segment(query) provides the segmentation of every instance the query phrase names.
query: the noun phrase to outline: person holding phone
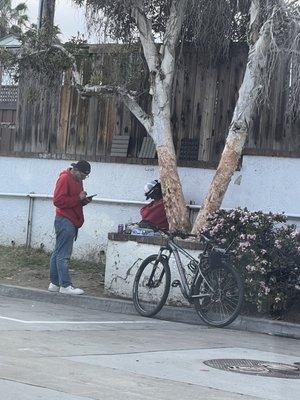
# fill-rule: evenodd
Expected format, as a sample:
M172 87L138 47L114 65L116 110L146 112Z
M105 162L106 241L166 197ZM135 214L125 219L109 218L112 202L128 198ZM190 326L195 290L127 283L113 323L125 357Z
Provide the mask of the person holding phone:
M91 171L91 166L87 161L82 160L76 163L72 163L71 167L61 172L55 186L53 201L56 208L56 214L54 223L56 238L55 248L52 254L50 262L50 282L48 290L52 292L58 292L73 295L80 295L84 293L83 289L73 287L70 277L69 270L69 261L72 253L74 240L77 238L78 229L83 225L84 221L83 207L91 202L93 196L88 196L83 187L83 182L89 175Z

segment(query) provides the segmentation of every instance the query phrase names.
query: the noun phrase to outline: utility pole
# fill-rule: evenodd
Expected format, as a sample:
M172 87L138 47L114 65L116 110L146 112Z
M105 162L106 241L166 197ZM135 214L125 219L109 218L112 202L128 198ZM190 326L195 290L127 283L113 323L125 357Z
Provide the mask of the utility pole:
M55 0L40 0L39 6L38 23L38 29L40 29L46 24L49 26L53 26L54 22L55 4Z

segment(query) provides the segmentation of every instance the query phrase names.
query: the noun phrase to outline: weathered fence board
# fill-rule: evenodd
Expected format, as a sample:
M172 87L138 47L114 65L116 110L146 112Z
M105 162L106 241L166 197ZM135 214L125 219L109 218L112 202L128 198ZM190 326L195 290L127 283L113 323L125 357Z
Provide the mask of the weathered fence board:
M0 150L6 151L10 152L13 147L14 142L15 138L15 129L14 125L16 121L16 112L17 104L18 88L15 86L0 86L0 124L8 124L6 125L0 125Z
M16 132L1 127L0 151L69 154L75 157L84 155L91 159L110 154L112 139L114 135L130 135L128 157L138 157L146 131L121 102L114 97L88 98L82 99L72 85L70 73L65 73L63 79L59 77L56 84L50 88L46 88L27 71L20 80L18 106L17 110L18 120ZM199 139L199 161L217 161L222 151L242 80L247 59L247 48L240 46L232 46L230 59L212 67L202 62L203 57L192 49L187 49L180 54L175 76L172 103L172 121L175 147L179 156L180 143L183 138ZM290 87L297 74L290 76L290 59L282 58L276 67L270 89L270 103L262 105L254 113L246 148L261 150L300 151L300 114L296 107L294 115L286 114ZM131 49L117 45L90 46L88 57L83 63L83 79L85 83L91 79L105 83L123 83L129 79L129 88L141 91L139 102L144 109L149 109L151 99L147 92L147 77L141 65L141 57L136 47ZM8 102L0 104L0 122L7 118L15 120L15 115L4 114L5 107L9 109Z

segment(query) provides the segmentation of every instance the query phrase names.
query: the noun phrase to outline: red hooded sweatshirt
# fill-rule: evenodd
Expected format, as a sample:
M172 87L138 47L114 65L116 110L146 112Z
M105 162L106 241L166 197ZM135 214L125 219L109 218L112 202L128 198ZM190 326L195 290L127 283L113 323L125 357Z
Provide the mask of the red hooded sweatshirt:
M142 208L141 207L140 213L142 217L143 220L150 222L155 225L163 229L169 229L169 227L166 215L164 206L163 199L159 199L161 200L155 200L148 204Z
M61 172L59 177L56 183L53 202L56 207L56 215L64 217L68 219L73 223L76 228L80 228L83 224L84 220L83 211L83 206L80 201L79 197L79 193L83 190L83 186L82 182L80 182L71 174L70 169Z

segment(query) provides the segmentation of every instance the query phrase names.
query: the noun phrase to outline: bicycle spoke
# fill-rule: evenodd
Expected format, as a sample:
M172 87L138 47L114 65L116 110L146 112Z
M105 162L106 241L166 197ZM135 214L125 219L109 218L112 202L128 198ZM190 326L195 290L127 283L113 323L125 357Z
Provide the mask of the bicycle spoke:
M202 319L209 324L216 326L224 326L233 321L238 314L241 304L241 296L238 278L236 272L231 268L225 265L221 265L216 267L212 267L206 270L202 282L198 287L199 295L208 295L200 299L198 297L194 303L197 311Z
M166 300L169 291L170 283L170 274L168 265L164 265L163 261L157 260L157 255L150 256L142 263L134 282L134 304L137 310L141 315L148 316L155 315L161 308Z
M236 306L238 302L239 301L233 302L235 301L233 301L227 297L225 297L226 301L226 302L231 303L231 305L233 308L236 307ZM238 298L236 299L238 300Z
M225 303L222 303L224 308L226 308L224 309L230 311L226 313L228 314L234 310L235 310L236 306L236 302L234 305L230 304L226 304L228 305L226 307Z

